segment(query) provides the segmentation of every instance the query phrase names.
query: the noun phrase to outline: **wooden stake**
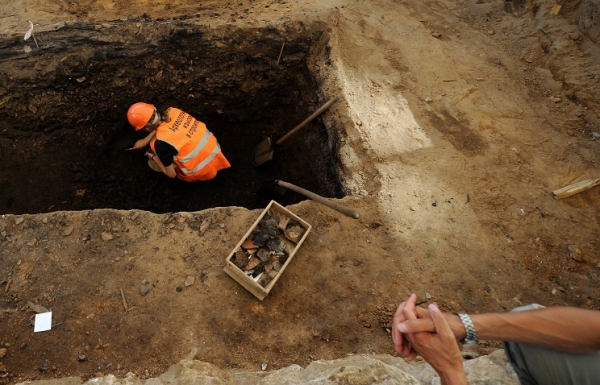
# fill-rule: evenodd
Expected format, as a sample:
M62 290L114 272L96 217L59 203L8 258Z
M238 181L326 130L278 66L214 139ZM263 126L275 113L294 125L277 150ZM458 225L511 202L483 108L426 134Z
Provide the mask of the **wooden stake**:
M282 45L278 59L276 65L278 65L280 61L284 47L285 46L285 42L283 42Z
M32 31L32 36L36 45L36 46L39 50L39 46L36 38L33 32Z
M123 303L125 311L126 312L130 311L128 309L128 308L124 294L122 289L120 289L120 291L122 298Z
M551 15L557 15L560 11L562 7L565 2L565 0L557 0L553 6L550 12Z
M600 185L600 178L595 179L591 179L582 181L565 187L560 189L554 190L552 193L556 200L571 196L589 189L595 186Z

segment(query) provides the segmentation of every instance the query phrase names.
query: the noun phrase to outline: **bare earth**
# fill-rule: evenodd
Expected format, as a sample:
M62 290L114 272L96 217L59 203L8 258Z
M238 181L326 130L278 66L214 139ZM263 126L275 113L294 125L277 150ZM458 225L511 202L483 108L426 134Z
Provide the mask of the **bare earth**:
M135 373L143 378L158 374L197 348L195 358L221 367L258 370L265 363L271 369L352 354L394 353L388 327L397 304L413 292L448 311L505 311L522 304L571 305L600 310L599 186L563 200L554 200L551 191L582 180L600 177L600 20L597 1L567 1L558 15L551 15L552 0L527 1L520 12L505 13L503 0L362 1L177 1L16 1L2 7L1 36L22 39L30 19L39 28L56 22L116 20L146 13L150 17L192 18L201 23L249 25L319 20L329 24L332 70L325 76L324 95L340 95L343 99L322 119L345 130L340 151L342 177L348 196L338 202L361 212L357 221L309 200L287 208L314 226L312 232L267 299L260 302L222 271L226 257L262 211L233 207L190 213L160 214L136 211L100 210L0 217L0 342L7 354L0 358L0 383L71 376ZM33 334L33 304L53 311L53 331ZM483 354L499 347L495 343L480 346ZM139 293L143 283L151 289L144 297ZM188 275L196 278L188 288L183 283ZM121 289L129 311L125 312Z

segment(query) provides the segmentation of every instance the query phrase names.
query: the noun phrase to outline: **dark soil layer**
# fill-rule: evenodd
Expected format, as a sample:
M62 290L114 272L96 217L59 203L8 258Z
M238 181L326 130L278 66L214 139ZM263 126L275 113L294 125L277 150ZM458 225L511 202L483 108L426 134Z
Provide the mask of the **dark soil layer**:
M307 68L306 61L313 43L322 32L291 25L286 31L264 30L204 31L195 26L142 20L137 23L78 24L60 28L47 34L46 43L40 50L24 53L17 42L7 42L0 48L1 66L21 68L19 79L0 74L2 103L0 107L0 161L4 166L0 171L0 215L100 208L141 209L157 212L196 211L212 207L241 206L253 209L263 207L273 198L286 206L306 198L289 191L284 196L261 188L265 180L282 179L327 197L340 197L344 195L333 163L332 144L337 141L317 119L277 148L274 160L259 167L252 166L252 150L267 135L276 140L306 118L325 101L316 94L318 87ZM217 138L232 167L219 173L213 181L190 183L173 180L150 169L142 151L124 151L144 134L134 132L125 119L128 107L137 100L153 103L160 109L177 107L204 121ZM286 41L284 55L278 60L282 41ZM153 32L136 34L141 27Z

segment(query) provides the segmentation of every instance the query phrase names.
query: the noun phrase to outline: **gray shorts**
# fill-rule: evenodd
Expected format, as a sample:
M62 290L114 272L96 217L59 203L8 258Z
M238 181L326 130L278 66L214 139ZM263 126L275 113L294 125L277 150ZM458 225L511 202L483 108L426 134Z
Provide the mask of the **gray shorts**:
M574 354L561 352L538 347L522 343L508 342L503 342L505 352L507 357L518 376L522 385L585 385L600 384L600 352L589 354ZM522 311L545 307L537 304L532 304L514 309L511 311Z

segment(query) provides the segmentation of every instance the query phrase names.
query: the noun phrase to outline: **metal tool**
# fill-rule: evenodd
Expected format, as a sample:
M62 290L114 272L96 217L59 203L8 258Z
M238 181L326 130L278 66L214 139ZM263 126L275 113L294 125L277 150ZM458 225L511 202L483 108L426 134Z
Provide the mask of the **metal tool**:
M271 141L271 138L266 138L255 147L253 154L253 165L258 166L264 164L264 163L273 159L274 147ZM301 123L281 138L275 142L275 145L279 145L282 143L292 135L305 126L326 110L332 105L340 99L336 96L329 100L329 101Z
M328 207L357 220L361 215L356 211L331 201L326 198L290 183L279 180L264 181L260 189L269 189L277 192L281 195L284 195L287 189L294 191Z

